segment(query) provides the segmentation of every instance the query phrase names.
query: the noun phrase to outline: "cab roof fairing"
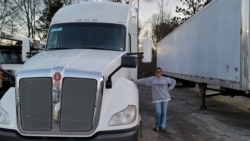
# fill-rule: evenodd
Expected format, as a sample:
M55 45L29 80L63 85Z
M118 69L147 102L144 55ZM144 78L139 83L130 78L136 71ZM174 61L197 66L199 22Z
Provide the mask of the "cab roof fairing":
M127 28L128 21L131 15L130 16L132 9L133 9L131 5L117 3L111 2L81 2L83 3L74 4L67 6L64 7L58 10L52 19L51 25L61 23L83 22L87 22L91 23L92 22L99 23L103 23L120 24L125 25Z

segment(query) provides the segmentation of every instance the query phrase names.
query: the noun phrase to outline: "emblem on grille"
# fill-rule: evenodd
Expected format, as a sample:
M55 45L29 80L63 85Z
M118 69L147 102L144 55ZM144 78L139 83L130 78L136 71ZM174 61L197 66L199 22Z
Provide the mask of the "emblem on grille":
M55 72L55 73L53 77L54 80L56 81L60 81L61 80L61 76L60 72Z

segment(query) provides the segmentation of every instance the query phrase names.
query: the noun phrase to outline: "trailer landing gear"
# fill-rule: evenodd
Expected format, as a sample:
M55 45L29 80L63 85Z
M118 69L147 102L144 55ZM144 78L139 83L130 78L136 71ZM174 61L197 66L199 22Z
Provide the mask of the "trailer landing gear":
M207 109L206 102L206 98L209 97L215 96L222 95L221 91L220 90L207 87L207 84L205 83L198 83L200 94L202 97L202 105L200 107L201 110L205 110ZM206 90L211 90L217 92L212 94L206 95L206 94Z
M202 104L200 108L202 110L206 110L207 108L205 102L206 94L207 84L203 83L198 83L200 93L202 97Z

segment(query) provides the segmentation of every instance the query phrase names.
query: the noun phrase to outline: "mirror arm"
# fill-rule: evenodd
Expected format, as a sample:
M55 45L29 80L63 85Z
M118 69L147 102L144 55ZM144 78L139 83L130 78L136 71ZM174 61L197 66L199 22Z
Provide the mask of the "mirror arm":
M137 55L137 59L139 59L143 58L143 52L137 52L133 53L126 53L126 55Z
M112 88L112 79L111 79L114 74L123 67L121 66L120 66L114 70L108 77L108 80L106 82L106 88L108 89Z

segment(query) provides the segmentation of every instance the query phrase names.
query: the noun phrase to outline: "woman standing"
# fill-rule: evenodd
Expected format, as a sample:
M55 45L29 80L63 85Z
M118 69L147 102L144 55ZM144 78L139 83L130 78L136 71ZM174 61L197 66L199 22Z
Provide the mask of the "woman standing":
M171 99L169 92L169 90L172 90L175 86L176 82L174 79L167 77L162 76L162 69L159 67L157 67L155 74L157 75L149 77L136 80L131 80L137 84L139 84L149 86L151 87L152 95L152 101L155 107L156 114L155 115L155 130L156 132L160 131L165 132L166 128L166 120L168 103Z

